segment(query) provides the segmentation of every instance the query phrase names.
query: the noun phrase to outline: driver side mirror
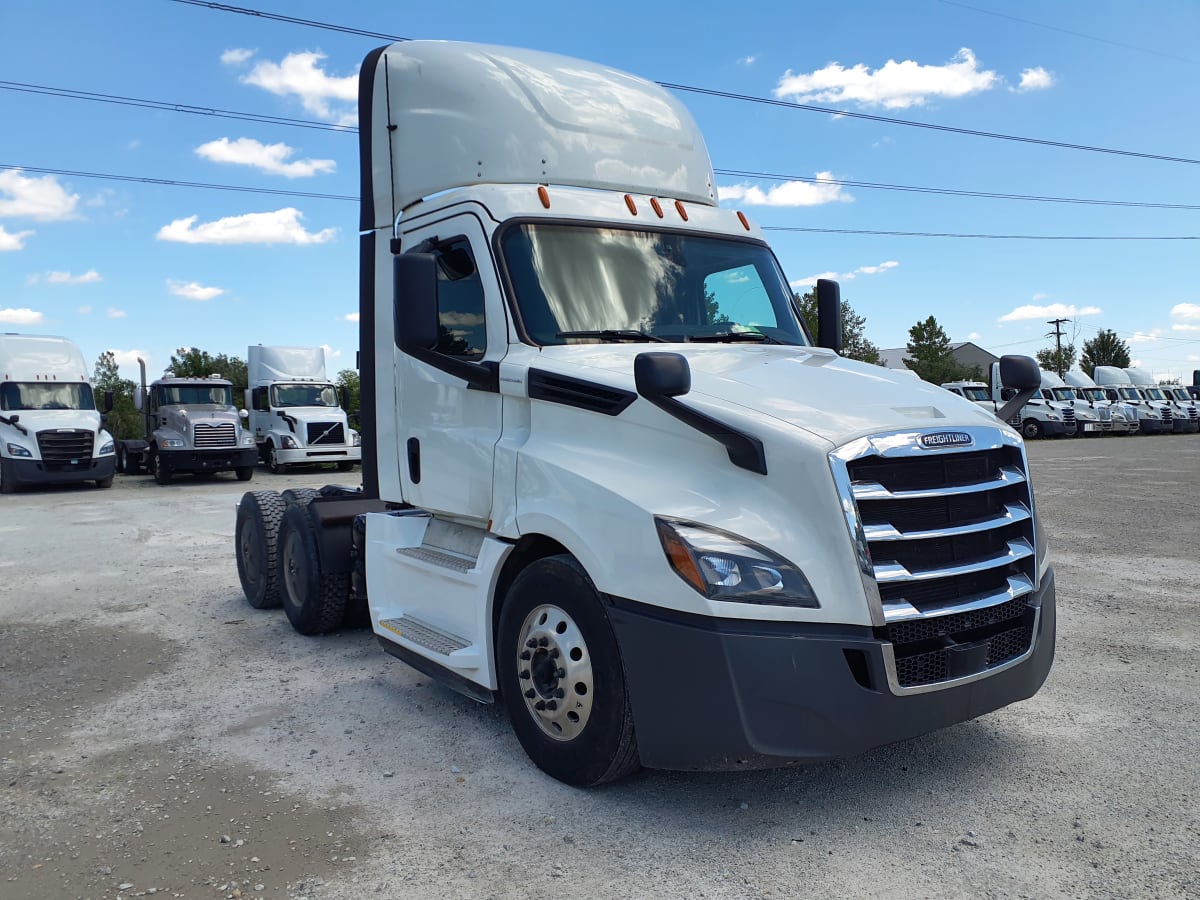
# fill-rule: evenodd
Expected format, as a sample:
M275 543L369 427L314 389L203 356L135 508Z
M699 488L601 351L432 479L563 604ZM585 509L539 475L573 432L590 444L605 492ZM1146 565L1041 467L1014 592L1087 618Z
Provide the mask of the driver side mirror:
M394 286L393 298L395 343L398 348L407 353L417 350L430 350L438 344L437 257L429 253L411 252L396 255L393 262Z
M102 412L106 414L112 411L114 404L114 397L112 391L104 391L104 404Z
M689 363L685 357L678 353L660 352L646 352L636 355L634 362L635 385L638 394L648 399L659 397L676 397L689 393L691 386L691 376Z
M818 327L817 345L840 353L842 349L840 288L838 281L826 279L818 279L816 287L817 299Z
M350 410L350 394L348 388L342 387L339 392L339 397L342 409L349 413Z

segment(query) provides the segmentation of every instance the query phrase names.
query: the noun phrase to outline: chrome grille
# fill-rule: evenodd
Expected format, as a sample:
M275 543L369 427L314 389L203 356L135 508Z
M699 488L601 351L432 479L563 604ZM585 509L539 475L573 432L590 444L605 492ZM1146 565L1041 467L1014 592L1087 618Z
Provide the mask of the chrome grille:
M215 424L195 423L193 433L194 447L198 449L234 447L238 446L235 425L230 422Z
M82 429L56 429L37 432L38 445L43 464L49 468L77 465L81 462L91 460L94 446L94 432Z
M309 422L306 431L308 445L327 444L341 445L345 443L344 429L342 423L336 422L315 423Z
M1109 422L1112 418L1112 410L1107 406L1101 406L1096 409L1098 417L1100 421Z
M1073 424L1076 422L1076 414L1074 408L1070 406L1062 407L1062 414L1064 423Z
M859 546L865 584L889 643L898 688L920 688L967 676L977 676L1030 650L1034 611L1026 599L1036 589L1035 530L1025 457L1018 439L997 428L962 428L974 437L971 447L928 449L919 444L920 433L881 436L860 440L831 453L831 462L849 524ZM1028 636L1018 653L1009 652L1021 633Z

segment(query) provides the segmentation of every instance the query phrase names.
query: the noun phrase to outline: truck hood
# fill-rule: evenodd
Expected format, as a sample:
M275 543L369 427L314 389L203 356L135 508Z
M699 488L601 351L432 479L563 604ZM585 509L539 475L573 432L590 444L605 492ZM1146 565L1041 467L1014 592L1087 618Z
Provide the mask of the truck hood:
M214 425L218 424L231 423L238 425L241 420L237 411L229 407L211 406L193 406L185 408L166 407L162 409L162 414L166 420L165 427L181 433L188 433L193 425L200 424Z
M20 410L0 412L6 419L14 415L18 416L18 424L29 432L29 436L32 440L38 431L65 428L90 430L94 432L100 428L101 421L99 412L95 410ZM12 426L13 432L20 433L16 426ZM10 426L4 426L7 430Z
M904 372L846 359L822 348L739 344L662 344L580 345L542 348L529 362L529 366L634 390L633 360L643 352L674 352L688 358L692 374L691 394L778 419L837 445L871 433L918 428L945 428L961 425L998 425L995 416L962 398Z

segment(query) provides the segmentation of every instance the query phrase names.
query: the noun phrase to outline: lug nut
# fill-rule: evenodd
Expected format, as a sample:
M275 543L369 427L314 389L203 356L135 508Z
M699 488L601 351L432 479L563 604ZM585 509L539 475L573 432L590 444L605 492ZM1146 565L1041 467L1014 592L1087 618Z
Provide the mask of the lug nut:
M555 672L555 677L561 679L566 677L566 672L564 668L558 668Z
M560 652L558 648L554 648L549 651L550 656L555 659L559 658Z
M559 688L554 691L554 696L559 699L565 698L565 689Z
M530 671L527 669L519 671L519 678L523 680L528 680L530 677Z
M532 659L531 658L531 654L529 650L525 650L520 653L519 659L525 661Z
M545 701L540 700L534 704L534 708L539 711L545 710L547 706Z
M548 638L543 636L537 639L537 646L542 647L546 647L549 643Z
M544 703L545 709L552 711L557 709L557 703L555 700L551 700Z
M538 646L536 638L529 638L526 643L526 647L530 648L534 648Z
M524 694L525 698L531 699L536 696L536 691L531 688L526 690Z

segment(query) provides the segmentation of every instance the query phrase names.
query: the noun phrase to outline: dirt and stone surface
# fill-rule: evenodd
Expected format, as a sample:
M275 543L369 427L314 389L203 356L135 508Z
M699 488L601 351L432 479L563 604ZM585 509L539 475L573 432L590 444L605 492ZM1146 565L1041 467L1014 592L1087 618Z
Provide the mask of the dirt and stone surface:
M244 489L314 486L358 477L322 471L257 476L249 486L227 477L157 486L150 478L119 476L111 490L53 489L0 498L0 898L39 898L682 897L1198 897L1200 889L1200 436L1039 442L1029 446L1037 497L1058 572L1059 640L1055 668L1037 697L978 720L847 760L771 771L696 774L645 772L601 790L577 790L547 779L525 759L501 709L476 705L384 654L365 629L309 639L293 633L281 611L253 611L242 598L233 555L234 508Z

